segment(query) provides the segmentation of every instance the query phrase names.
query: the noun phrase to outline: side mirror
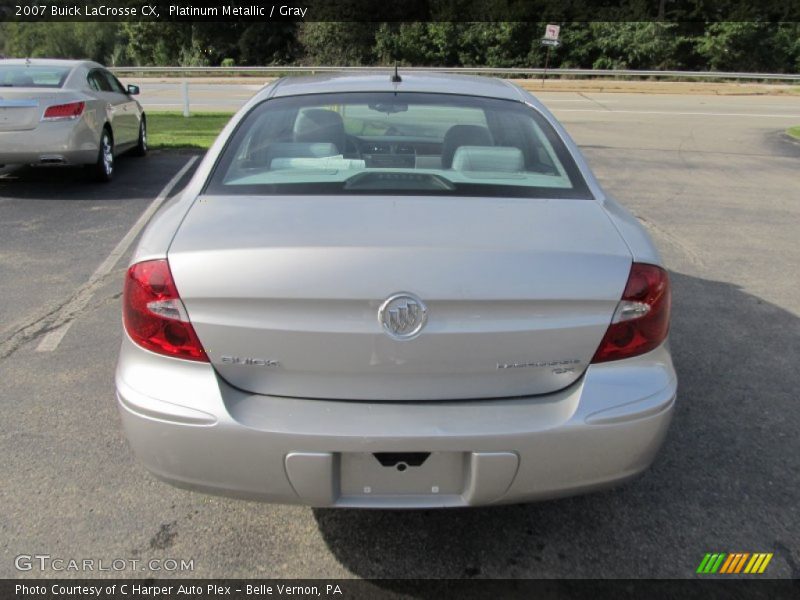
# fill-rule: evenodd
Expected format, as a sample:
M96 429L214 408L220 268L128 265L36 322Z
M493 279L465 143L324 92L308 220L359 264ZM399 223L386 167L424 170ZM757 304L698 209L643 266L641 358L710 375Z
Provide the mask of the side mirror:
M127 87L127 93L130 95L138 95L140 94L140 90L139 86L131 84L130 83Z

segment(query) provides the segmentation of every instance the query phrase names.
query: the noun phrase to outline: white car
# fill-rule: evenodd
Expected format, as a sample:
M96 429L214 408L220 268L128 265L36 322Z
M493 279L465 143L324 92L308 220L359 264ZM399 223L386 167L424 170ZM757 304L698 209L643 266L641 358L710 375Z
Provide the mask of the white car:
M154 218L134 254L124 283L124 335L116 377L117 394L125 432L138 458L156 475L175 484L211 492L316 506L418 508L521 502L582 492L621 482L643 471L652 462L670 423L678 385L667 343L670 309L670 280L650 239L638 222L602 190L574 143L552 115L529 93L505 81L459 76L379 74L283 79L264 88L227 125L182 194Z
M147 133L145 112L133 96L139 94L139 88L133 84L124 88L117 78L100 64L88 61L37 59L0 59L0 165L18 164L40 166L86 165L92 178L108 182L113 178L115 157L129 150L140 157L147 153Z

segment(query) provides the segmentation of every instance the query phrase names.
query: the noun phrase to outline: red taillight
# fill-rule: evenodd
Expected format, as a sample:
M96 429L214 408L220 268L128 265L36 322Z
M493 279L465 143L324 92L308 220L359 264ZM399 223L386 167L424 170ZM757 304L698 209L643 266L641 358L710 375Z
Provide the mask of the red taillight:
M611 324L591 362L597 363L627 358L643 354L656 348L666 339L669 327L671 295L668 274L664 269L650 264L633 263L623 295L615 311Z
M75 102L71 103L51 106L45 110L43 118L46 119L66 119L77 118L84 112L85 106L85 102Z
M208 358L190 322L173 280L167 261L162 259L138 263L130 267L126 276L123 297L123 318L125 329L133 341L145 348L157 353L178 358L207 362Z

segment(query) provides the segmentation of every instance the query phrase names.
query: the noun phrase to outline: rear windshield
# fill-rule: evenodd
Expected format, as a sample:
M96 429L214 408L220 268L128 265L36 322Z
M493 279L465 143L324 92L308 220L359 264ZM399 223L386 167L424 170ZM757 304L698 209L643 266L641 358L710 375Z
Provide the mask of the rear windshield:
M0 65L0 87L27 87L50 88L58 88L62 87L70 71L69 67L28 66L24 65Z
M541 114L521 102L446 94L380 92L376 93L324 94L270 99L256 106L241 122L220 157L205 191L212 194L423 194L541 197L591 199L591 195L564 143Z

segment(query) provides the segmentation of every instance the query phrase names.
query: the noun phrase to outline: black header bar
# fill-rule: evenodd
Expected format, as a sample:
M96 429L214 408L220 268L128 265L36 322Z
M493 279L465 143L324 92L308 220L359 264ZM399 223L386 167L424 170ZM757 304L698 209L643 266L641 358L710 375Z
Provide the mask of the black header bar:
M353 21L362 22L458 22L503 21L544 22L640 21L689 22L748 21L777 22L800 22L800 0L307 0L303 1L293 0L271 4L248 1L224 1L94 0L0 0L0 21L44 22L48 21L243 22Z

